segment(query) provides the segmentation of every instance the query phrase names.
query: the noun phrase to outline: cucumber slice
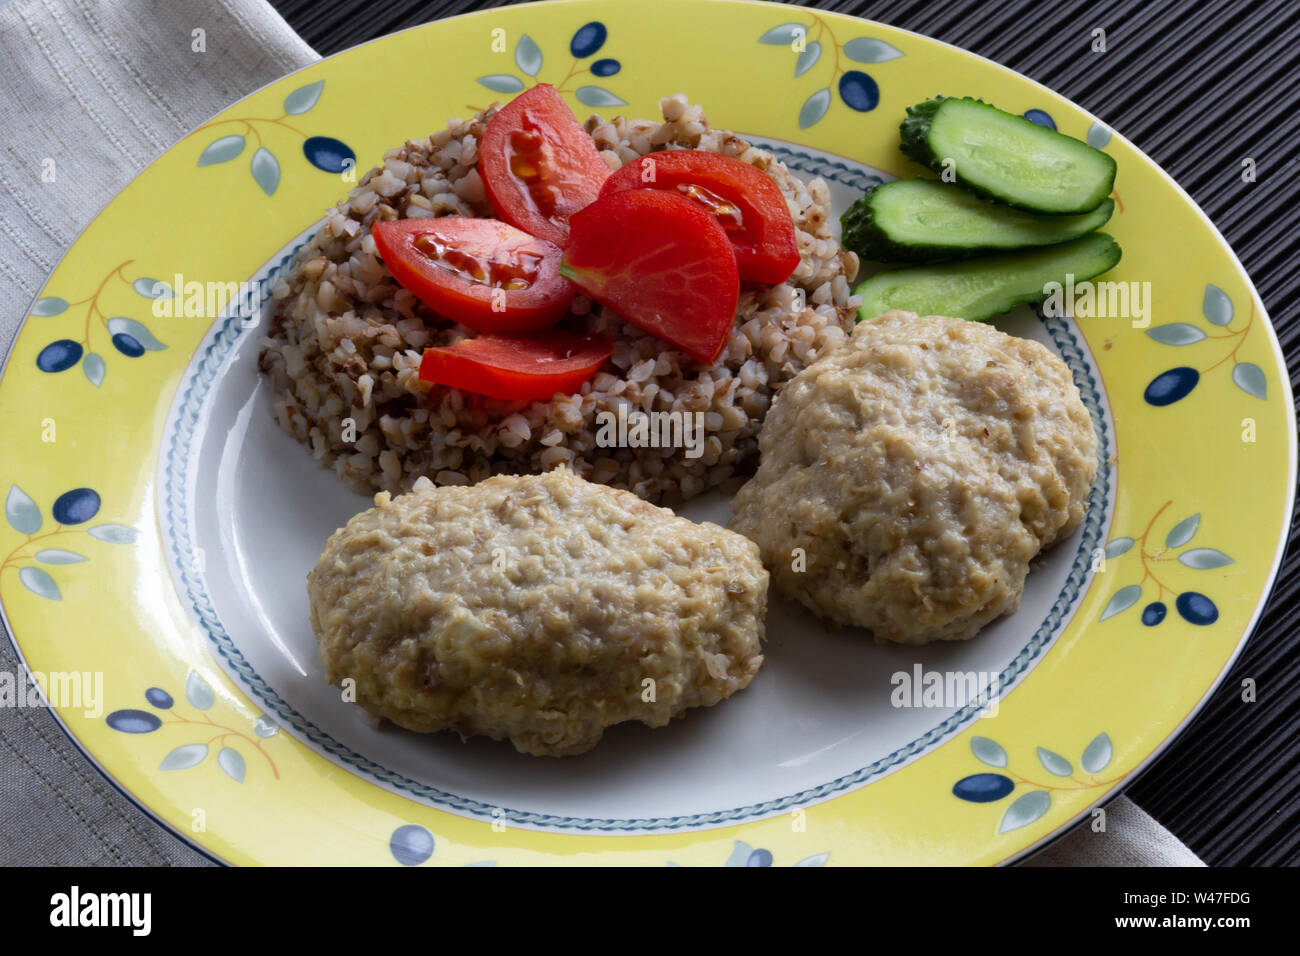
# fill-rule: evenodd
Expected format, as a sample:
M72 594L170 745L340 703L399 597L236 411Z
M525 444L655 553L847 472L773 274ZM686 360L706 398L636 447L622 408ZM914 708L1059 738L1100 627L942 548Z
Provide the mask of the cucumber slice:
M872 261L923 261L966 257L990 251L1042 246L1064 242L1102 227L1112 215L1115 201L1107 198L1093 211L1075 215L1043 216L979 198L958 185L933 180L917 179L894 181L872 187L841 216L843 246Z
M1092 233L1068 242L1026 252L1006 253L951 264L911 267L882 272L860 283L853 292L863 298L858 314L859 322L896 309L927 315L942 315L983 322L1022 304L1041 302L1048 296L1043 287L1051 281L1064 285L1071 274L1076 283L1108 271L1120 261L1122 251L1113 238L1104 233Z
M908 108L908 116L900 126L902 153L937 172L943 172L947 159L957 182L984 196L1023 209L1049 214L1071 214L1091 211L1101 204L1112 190L1117 165L1110 156L1078 140L972 98L939 97Z

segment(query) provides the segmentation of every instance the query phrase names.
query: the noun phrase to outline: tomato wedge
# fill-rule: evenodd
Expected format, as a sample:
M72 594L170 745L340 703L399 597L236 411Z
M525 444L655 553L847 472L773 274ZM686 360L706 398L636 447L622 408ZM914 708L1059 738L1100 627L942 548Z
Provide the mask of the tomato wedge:
M559 247L497 220L454 217L428 219L408 219L374 223L372 231L380 256L399 283L424 303L443 316L479 331L527 331L548 328L567 312L576 289L558 273L562 253Z
M568 238L568 218L594 200L610 171L591 139L557 91L549 84L539 84L521 94L495 114L489 122L480 142L478 169L490 201L498 217L538 237L563 246Z
M599 336L580 335L557 329L542 332L509 335L483 334L447 347L425 349L419 373L420 379L491 397L516 400L549 399L557 393L571 394L580 390L582 383L591 378L612 353L613 341Z
M734 248L740 278L773 285L785 281L800 262L794 223L781 190L771 178L755 167L737 159L701 150L665 150L628 162L608 178L601 190L601 197L629 189L649 188L675 192L694 200L718 219Z
M733 327L739 289L736 260L731 243L716 217L695 201L677 193L639 188L606 195L572 217L570 239L559 272L628 321L668 342L703 364L715 362Z

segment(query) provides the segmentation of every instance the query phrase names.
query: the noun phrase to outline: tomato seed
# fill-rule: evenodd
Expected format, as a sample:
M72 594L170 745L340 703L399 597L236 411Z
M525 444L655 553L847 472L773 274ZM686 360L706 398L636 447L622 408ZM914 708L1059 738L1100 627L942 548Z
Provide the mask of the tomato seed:
M424 235L415 240L415 248L443 267L463 274L477 282L513 291L529 288L538 277L542 256L522 251L505 258L490 257L486 259L475 256L455 247L442 243L433 235Z
M553 178L555 167L554 150L538 131L525 129L512 132L509 138L509 167L512 174L525 184L532 200L540 213L548 218L552 218L561 198L559 190L547 182Z

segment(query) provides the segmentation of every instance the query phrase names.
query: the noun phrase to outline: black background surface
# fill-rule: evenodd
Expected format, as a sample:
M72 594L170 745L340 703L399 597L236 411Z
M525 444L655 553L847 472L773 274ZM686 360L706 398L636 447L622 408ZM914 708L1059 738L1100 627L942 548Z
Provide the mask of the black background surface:
M863 3L831 1L805 4L864 17L958 45L1035 79L1087 109L1154 159L1194 198L1232 245L1258 288L1286 353L1293 390L1300 370L1300 313L1296 272L1300 161L1300 6L1293 0L1246 2L978 2L974 0ZM1227 679L1187 730L1127 793L1211 865L1300 864L1300 662L1296 654L1300 624L1299 526L1293 519L1287 560L1258 630ZM446 0L271 0L287 21L323 56L422 22L503 4ZM1246 676L1257 682L1258 702L1242 704L1239 687ZM1257 182L1242 183L1240 165L1247 156L1257 163ZM1108 53L1091 53L1092 30L1106 30Z

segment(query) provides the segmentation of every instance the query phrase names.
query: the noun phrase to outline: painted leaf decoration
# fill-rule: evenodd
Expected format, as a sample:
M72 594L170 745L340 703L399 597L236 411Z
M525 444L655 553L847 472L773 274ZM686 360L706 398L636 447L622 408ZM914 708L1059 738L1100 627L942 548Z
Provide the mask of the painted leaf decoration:
M1163 344L1175 346L1189 345L1207 339L1206 333L1199 328L1190 324L1178 322L1160 325L1147 330L1146 334L1154 340Z
M29 314L38 317L46 317L61 314L70 306L67 301L59 297L50 296L38 299L34 304Z
M1197 532L1201 515L1197 513L1182 520L1171 529L1165 540L1166 546L1170 548L1177 548L1188 543Z
M280 181L280 166L274 155L264 147L259 147L255 152L250 163L250 171L254 179L267 196L273 195L277 189Z
M821 57L822 48L820 43L813 40L797 58L794 75L796 77L801 76L815 65Z
M142 277L133 281L132 288L141 296L152 299L170 298L175 294L170 286L166 283L151 277Z
M73 564L90 560L84 556L74 552L62 549L44 549L35 553L34 558L41 563L55 565Z
M1095 120L1090 126L1086 136L1086 142L1095 149L1103 149L1110 141L1112 137L1112 133L1109 128Z
M807 35L807 27L801 24L793 23L785 23L767 30L760 38L758 42L769 45L788 45L793 43L798 37Z
M87 533L98 540L114 544L130 544L135 542L139 533L133 528L127 526L112 524L104 524L88 529Z
M1142 590L1139 585L1130 585L1117 590L1107 604L1098 621L1103 621L1132 607L1141 598Z
M889 43L875 38L861 37L848 41L843 48L844 54L851 60L861 63L878 63L902 57L903 53Z
M146 326L135 320L125 317L112 317L106 324L110 335L125 333L130 335L138 341L143 348L150 351L158 351L165 350L168 346L157 339Z
M827 862L829 858L829 852L822 853L807 857L793 864L796 867L817 867L824 866Z
M220 768L232 779L241 784L244 780L246 767L244 759L238 752L229 747L222 747L217 756L217 762Z
M1048 772L1059 777L1067 777L1072 774L1073 768L1070 762L1059 754L1042 747L1037 747L1036 750L1039 761Z
M1051 803L1050 793L1040 790L1027 793L1015 800L1004 813L997 831L1002 834L1027 826L1038 820L1050 809Z
M524 82L512 74L492 74L476 78L478 83L493 91L510 94L519 92L524 89Z
M1241 362L1234 365L1231 375L1232 381L1241 389L1247 393L1262 400L1266 398L1267 392L1267 382L1264 371L1257 365L1249 362Z
M971 739L970 747L973 755L984 764L999 768L1005 768L1008 763L1008 757L1004 749L990 738L976 736Z
M284 113L291 115L301 115L314 107L320 98L325 83L324 79L295 89L286 97L283 103Z
M273 736L278 733L279 728L268 716L262 715L253 724L253 729L257 736L264 738L268 738Z
M1223 552L1213 548L1193 548L1182 553L1178 558L1179 563L1187 567L1200 570L1216 569L1234 563L1233 559Z
M203 762L208 753L208 745L200 743L178 746L167 754L159 765L159 770L170 771L189 769Z
M800 129L806 129L814 125L822 119L827 111L831 102L831 92L829 88L824 88L814 93L805 101L800 110L798 120Z
M1129 551L1134 543L1134 539L1130 537L1117 537L1107 544L1104 553L1105 557L1109 559L1118 557Z
M1080 762L1083 769L1090 774L1096 774L1109 765L1113 754L1113 746L1108 734L1103 732L1091 741L1081 755Z
M543 54L537 43L526 33L521 35L515 47L514 58L516 64L522 72L530 76L536 76L540 70L543 62Z
M208 684L197 671L190 671L186 684L185 691L186 698L190 704L198 710L205 711L212 707L215 700L213 692Z
M5 500L5 516L11 527L22 534L29 535L36 533L42 525L42 518L40 510L32 499L16 485L12 485Z
M1207 284L1203 300L1203 314L1208 321L1217 326L1226 326L1230 324L1233 318L1234 310L1231 300L1220 288L1212 284Z
M245 147L245 139L243 135L233 134L219 138L208 145L200 155L197 162L197 166L205 166L217 164L229 161L240 155Z
M620 98L611 92L601 87L592 85L584 85L575 91L576 98L583 104L590 107L603 107L627 105L626 101Z
M106 364L101 355L92 352L87 354L83 360L82 365L83 372L88 381L97 388L101 385L106 373Z
M733 867L731 866L743 867L745 866L752 852L752 847L745 842L736 840L734 843L733 851L724 863L724 866Z
M45 570L35 567L30 566L19 569L19 581L31 592L45 599L56 601L61 600L61 594L53 578Z

